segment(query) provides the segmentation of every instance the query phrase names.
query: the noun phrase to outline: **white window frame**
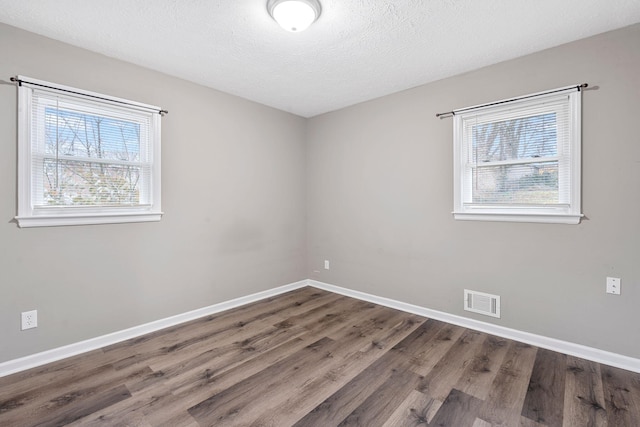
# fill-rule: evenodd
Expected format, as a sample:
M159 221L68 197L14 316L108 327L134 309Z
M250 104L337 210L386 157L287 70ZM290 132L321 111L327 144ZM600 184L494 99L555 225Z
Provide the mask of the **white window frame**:
M154 106L61 85L18 75L17 79L20 83L18 87L18 214L15 218L20 228L35 227L122 223L160 221L162 214L161 203L161 125L160 108ZM32 104L34 93L54 93L60 97L61 103L68 102L82 105L83 111L92 114L103 114L131 121L140 121L145 120L149 123L148 130L149 157L145 163L150 163L149 186L150 194L144 194L145 204L134 206L64 206L60 207L50 206L42 207L41 196L35 189L43 187L36 184L44 178L44 170L32 167L34 158L42 155L32 148L42 139L44 128L44 115L40 114L33 115ZM41 123L36 123L38 116Z
M556 223L569 224L578 224L582 218L581 209L581 91L574 86L496 102L489 104L454 111L453 121L454 129L454 219L461 220ZM569 143L566 150L558 149L559 184L560 200L558 204L548 205L497 205L473 203L470 181L472 177L472 139L469 134L473 124L489 123L531 115L532 111L538 114L557 111L562 103L566 105L562 108L568 108L568 126L564 129L558 129L559 134L569 132ZM561 177L569 177L569 182L562 182ZM517 160L512 163L527 163ZM543 159L532 159L532 163Z

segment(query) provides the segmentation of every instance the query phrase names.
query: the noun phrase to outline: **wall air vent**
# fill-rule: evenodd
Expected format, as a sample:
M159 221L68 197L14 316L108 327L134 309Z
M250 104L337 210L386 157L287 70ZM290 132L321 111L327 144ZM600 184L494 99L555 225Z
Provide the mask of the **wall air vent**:
M500 318L500 296L475 291L471 291L466 289L464 291L464 310L482 314L498 318Z

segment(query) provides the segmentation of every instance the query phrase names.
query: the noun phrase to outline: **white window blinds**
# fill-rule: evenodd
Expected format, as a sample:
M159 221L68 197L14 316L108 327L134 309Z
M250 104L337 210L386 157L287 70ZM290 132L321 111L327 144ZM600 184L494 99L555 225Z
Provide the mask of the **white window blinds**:
M97 105L92 101L37 90L32 97L32 168L34 172L33 193L33 203L35 208L86 206L138 206L151 204L151 169L153 160L149 138L150 118L148 114L139 114L114 106Z

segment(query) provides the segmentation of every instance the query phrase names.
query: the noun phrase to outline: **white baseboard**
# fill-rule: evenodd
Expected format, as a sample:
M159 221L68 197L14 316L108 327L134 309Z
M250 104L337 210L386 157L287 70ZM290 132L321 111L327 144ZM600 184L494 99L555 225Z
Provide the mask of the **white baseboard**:
M305 280L234 299L173 316L123 330L34 354L0 363L0 377L8 375L29 369L113 344L182 323L261 300L283 293L307 286L309 281Z
M577 344L513 329L430 309L313 280L304 280L293 283L173 316L87 340L0 363L0 377L12 374L110 345L209 315L221 312L307 286L321 289L415 314L525 343L627 370L640 373L640 359L638 359Z
M530 333L517 330L472 319L426 308L341 287L309 279L308 284L313 287L355 298L437 320L498 336L522 342L532 345L608 365L635 372L640 374L640 359L630 357L582 345Z

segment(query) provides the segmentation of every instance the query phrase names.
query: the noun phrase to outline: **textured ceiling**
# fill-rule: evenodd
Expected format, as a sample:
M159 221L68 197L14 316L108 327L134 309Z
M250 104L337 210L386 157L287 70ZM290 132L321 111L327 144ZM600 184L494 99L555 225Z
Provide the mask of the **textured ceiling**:
M574 40L640 22L640 0L322 0L322 16L304 33L290 33L282 30L267 13L265 0L0 0L0 21L24 29L78 46L160 71L305 117L309 117Z

